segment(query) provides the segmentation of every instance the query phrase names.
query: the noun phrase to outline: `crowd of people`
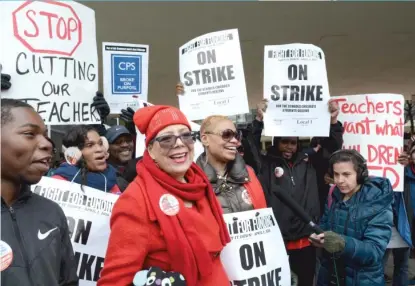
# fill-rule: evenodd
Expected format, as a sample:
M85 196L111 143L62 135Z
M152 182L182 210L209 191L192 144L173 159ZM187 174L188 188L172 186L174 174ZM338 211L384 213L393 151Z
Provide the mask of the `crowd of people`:
M65 159L53 168L52 156L56 149L41 118L30 105L19 101L1 97L1 241L12 248L13 258L9 265L2 265L1 278L3 285L78 285L77 271L66 218L59 205L30 191L30 185L38 183L45 174L56 179L73 182L119 196L112 212L110 224L111 230L103 269L97 286L153 285L145 283L169 272L176 278L164 285L215 286L230 285L220 257L221 251L231 240L222 215L264 208L272 208L286 246L291 270L299 286L325 285L385 285L384 264L389 254L388 245L398 239L400 247L393 248L394 264L393 285L408 285L408 263L414 239L412 228L415 215L415 144L411 144L399 157L399 163L405 166L405 192L393 192L389 179L369 176L365 158L355 150L342 150L344 129L338 120L339 108L336 102L329 100L330 124L330 137L310 139L310 148L300 148L298 137L274 137L272 144L265 152L261 152L261 134L264 127L263 116L267 108L266 100L259 102L255 119L249 127L241 131L227 116L213 115L203 120L199 132L194 132L185 115L175 107L162 105L148 106L135 111L128 109L122 111L121 119L126 123L105 129L102 125L75 125L64 135L62 148ZM318 233L279 199L282 192L294 199L324 232ZM102 93L97 93L93 100L103 122L111 111ZM142 156L135 157L135 126L145 137L146 150ZM206 151L194 160L194 144L198 139L203 145ZM2 90L13 88L9 75L2 75ZM183 87L179 84L176 88L176 95L183 95ZM279 255L277 248L265 251Z

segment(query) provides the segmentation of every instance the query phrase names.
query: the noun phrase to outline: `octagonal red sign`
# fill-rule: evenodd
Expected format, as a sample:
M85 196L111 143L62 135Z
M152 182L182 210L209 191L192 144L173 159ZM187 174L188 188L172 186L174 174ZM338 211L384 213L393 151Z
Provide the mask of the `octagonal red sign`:
M13 13L13 25L15 37L27 48L32 52L72 56L82 42L82 24L81 20L71 5L66 3L51 1L27 1L16 9Z

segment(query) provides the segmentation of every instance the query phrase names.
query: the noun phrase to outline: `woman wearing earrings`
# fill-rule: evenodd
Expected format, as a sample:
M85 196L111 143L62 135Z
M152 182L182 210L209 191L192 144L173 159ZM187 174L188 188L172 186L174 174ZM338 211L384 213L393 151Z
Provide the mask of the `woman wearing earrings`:
M63 163L60 167L55 170L52 178L60 179L73 182L106 192L110 192L116 194L120 194L120 190L117 184L116 170L111 165L107 164L106 160L108 156L107 150L108 150L107 143L104 138L100 136L93 126L85 125L77 125L68 131L63 140L63 144L66 148L65 153L65 157L68 163Z
M140 132L146 136L146 149L142 159L137 164L137 175L117 201L114 206L111 218L111 232L103 269L97 286L121 286L129 285L138 271L154 267L158 267L165 271L181 272L189 286L216 286L229 285L228 278L221 263L220 254L223 248L230 240L222 215L222 211L206 175L193 161L195 136L185 115L176 108L168 106L151 106L137 110L134 116L134 122Z
M263 191L260 183L257 178L253 169L247 166L242 157L238 152L238 148L241 145L242 133L236 130L234 123L227 116L214 115L206 118L203 122L200 129L201 139L206 151L198 158L197 163L203 170L207 176L223 209L224 213L231 213L263 208L267 207Z

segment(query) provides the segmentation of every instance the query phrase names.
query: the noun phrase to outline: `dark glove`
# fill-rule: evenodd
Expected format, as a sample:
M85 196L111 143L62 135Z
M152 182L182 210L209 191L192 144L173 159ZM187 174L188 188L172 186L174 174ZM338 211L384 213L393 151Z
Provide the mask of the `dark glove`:
M1 74L1 91L10 89L11 85L10 79L11 81L11 76L7 74Z
M126 108L128 109L122 109L121 112L120 119L124 121L125 123L125 127L129 130L132 135L136 134L135 123L134 125L133 119L135 112L132 108L128 107Z
M132 285L136 286L159 285L184 286L187 285L184 277L180 273L174 272L163 272L160 268L156 267L152 267L148 270L143 270L136 273Z
M103 93L97 90L96 95L93 99L93 104L92 102L91 106L96 108L100 116L102 121L104 121L106 117L110 114L110 108L107 102L104 97Z
M328 232L324 232L324 248L327 252L332 253L342 252L344 250L345 246L345 242L344 238L340 235L336 233L331 231L326 231Z

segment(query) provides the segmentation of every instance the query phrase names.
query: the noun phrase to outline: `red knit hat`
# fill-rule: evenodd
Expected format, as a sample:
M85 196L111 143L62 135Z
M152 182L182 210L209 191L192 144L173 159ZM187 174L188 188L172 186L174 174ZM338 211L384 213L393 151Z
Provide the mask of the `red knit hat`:
M192 129L186 117L180 110L176 108L171 106L159 105L153 105L155 106L150 106L139 109L135 112L133 120L140 132L146 136L145 142L148 147L149 142L156 136L158 132L168 126L178 124L182 124L186 126L190 129Z

